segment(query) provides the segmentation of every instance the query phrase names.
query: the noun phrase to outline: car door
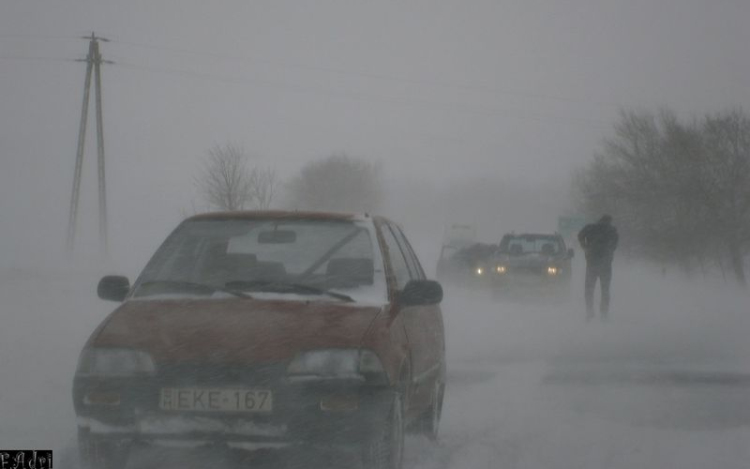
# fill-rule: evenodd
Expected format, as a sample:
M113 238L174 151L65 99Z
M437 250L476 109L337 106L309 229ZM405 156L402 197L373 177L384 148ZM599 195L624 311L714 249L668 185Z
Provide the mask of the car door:
M401 312L406 332L410 345L410 353L412 369L410 388L411 399L416 409L422 409L429 406L435 385L440 383L444 366L444 337L442 315L439 305L421 305L403 308ZM386 228L393 237L392 244L395 240L398 251L405 260L410 280L425 280L424 272L413 250L400 229L397 225L389 223Z

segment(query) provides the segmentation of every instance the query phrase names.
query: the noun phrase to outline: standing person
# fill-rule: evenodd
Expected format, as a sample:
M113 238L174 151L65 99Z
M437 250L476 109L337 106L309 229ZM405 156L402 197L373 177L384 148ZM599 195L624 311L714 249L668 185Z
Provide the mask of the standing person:
M593 302L595 286L598 278L601 286L601 296L600 313L602 319L606 319L609 311L610 295L610 287L612 275L612 267L613 255L619 240L618 232L612 224L612 216L604 215L596 223L587 225L578 233L578 240L585 253L586 263L585 294L587 321L593 319L594 315Z

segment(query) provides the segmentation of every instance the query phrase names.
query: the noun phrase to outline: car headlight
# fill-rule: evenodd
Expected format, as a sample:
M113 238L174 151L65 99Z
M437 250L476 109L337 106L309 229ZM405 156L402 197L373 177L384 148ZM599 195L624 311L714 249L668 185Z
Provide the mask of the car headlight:
M503 265L499 265L496 267L496 271L498 274L502 274L506 272L507 268Z
M547 273L550 275L557 275L558 273L558 268L554 266L549 266L547 269Z
M475 273L480 276L484 274L484 269L482 267L478 267L475 269Z
M155 373L156 367L153 359L148 353L141 351L129 349L105 348L86 348L81 352L76 373L76 375L106 377L122 377L143 374L147 375Z
M287 374L291 380L344 379L351 379L376 383L381 383L386 378L381 361L375 353L369 350L347 349L328 349L304 352L297 355L287 367Z

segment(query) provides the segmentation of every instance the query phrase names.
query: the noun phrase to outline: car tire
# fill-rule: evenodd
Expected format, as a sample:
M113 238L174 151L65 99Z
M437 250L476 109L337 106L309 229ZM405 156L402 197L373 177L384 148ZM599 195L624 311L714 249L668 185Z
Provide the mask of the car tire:
M391 408L388 419L372 439L365 444L363 456L364 469L400 469L402 465L403 454L405 439L405 430L403 410L403 406L400 394L396 393L392 399Z
M422 415L418 423L418 432L434 442L438 440L439 432L439 425L441 420L445 385L438 381L436 381L432 394L432 402L429 409Z
M87 469L122 469L126 466L128 457L128 449L111 441L100 438L92 437L88 430L79 429L78 434L78 439L79 455L81 462L81 467Z

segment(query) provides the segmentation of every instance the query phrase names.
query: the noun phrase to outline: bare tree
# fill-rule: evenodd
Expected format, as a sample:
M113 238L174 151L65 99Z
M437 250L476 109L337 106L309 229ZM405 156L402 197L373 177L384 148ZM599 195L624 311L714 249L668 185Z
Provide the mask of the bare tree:
M200 172L195 179L195 183L201 195L209 205L215 209L231 211L251 208L266 209L270 206L277 191L279 183L275 170L269 167L265 168L251 167L248 163L248 157L243 148L233 144L227 144L222 146L217 145L208 150L206 159Z
M304 209L325 210L359 212L370 212L378 209L382 200L382 171L380 165L340 154L330 156L321 160L314 161L303 167L298 177L291 181L289 187L293 208Z
M688 272L698 267L705 272L711 259L722 268L727 259L739 283L743 286L747 284L744 268L745 257L750 247L750 119L740 110L708 117L702 122L682 123L671 112L663 111L657 116L646 113L622 113L613 136L606 140L601 153L577 176L575 181L584 211L590 214L612 213L620 222L624 243L633 253L664 262L675 262Z
M280 185L280 181L275 170L270 167L261 168L257 167L250 172L250 191L253 202L256 208L264 210L269 209L278 190Z
M750 118L740 110L707 117L704 124L705 158L700 173L703 202L708 206L714 233L725 249L732 269L740 284L747 285L744 263L745 256L750 248Z
M201 171L195 181L200 192L210 206L220 210L242 210L251 202L250 175L247 164L247 156L243 149L233 144L227 144L223 146L217 145L208 150L206 159Z

